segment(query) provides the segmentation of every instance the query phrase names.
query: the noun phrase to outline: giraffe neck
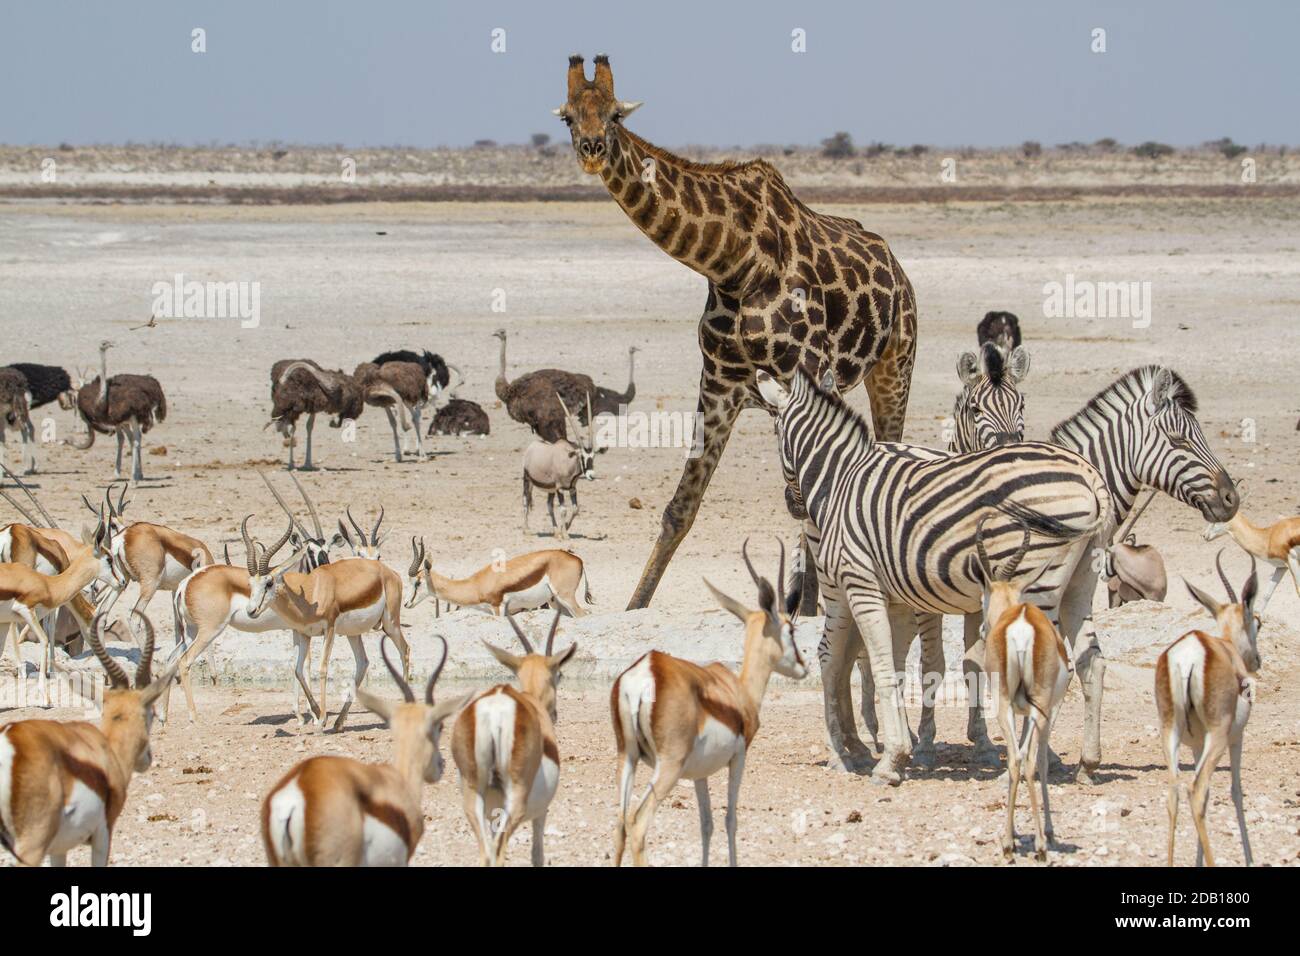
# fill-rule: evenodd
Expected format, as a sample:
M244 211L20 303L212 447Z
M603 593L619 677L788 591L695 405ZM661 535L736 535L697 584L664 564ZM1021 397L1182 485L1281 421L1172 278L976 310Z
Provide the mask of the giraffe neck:
M754 266L754 224L758 215L758 201L746 198L747 208L737 209L733 202L749 188L738 182L742 171L753 167L749 164L698 164L682 159L615 124L610 140L610 158L600 175L608 191L636 226L667 254L698 273L723 290L742 288Z

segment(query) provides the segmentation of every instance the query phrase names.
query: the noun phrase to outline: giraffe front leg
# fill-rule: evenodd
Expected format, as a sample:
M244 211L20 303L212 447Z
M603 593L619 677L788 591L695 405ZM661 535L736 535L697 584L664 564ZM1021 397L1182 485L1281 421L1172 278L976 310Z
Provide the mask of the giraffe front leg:
M716 468L743 402L743 390L732 383L709 377L707 370L701 381L697 415L695 441L672 499L663 514L660 534L628 605L629 610L644 608L648 605L673 555L690 530L705 492Z

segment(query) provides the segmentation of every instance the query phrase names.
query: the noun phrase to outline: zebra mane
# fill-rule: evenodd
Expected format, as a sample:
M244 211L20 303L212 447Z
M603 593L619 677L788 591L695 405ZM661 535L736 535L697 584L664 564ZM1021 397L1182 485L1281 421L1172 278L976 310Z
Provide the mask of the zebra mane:
M987 342L982 346L984 371L991 385L995 387L1000 387L1006 370L1006 357L1000 348L992 342Z
M838 392L825 389L801 368L796 371L795 375L807 390L809 400L815 403L819 402L827 409L835 419L857 430L864 445L869 448L874 442L874 436L870 425L864 416L848 404Z
M1149 365L1130 370L1094 396L1079 411L1057 424L1051 431L1052 442L1058 442L1072 426L1107 417L1110 410L1129 406L1150 391L1156 376L1163 366ZM1173 383L1171 399L1187 412L1194 415L1198 409L1198 402L1192 389L1178 373L1169 368Z

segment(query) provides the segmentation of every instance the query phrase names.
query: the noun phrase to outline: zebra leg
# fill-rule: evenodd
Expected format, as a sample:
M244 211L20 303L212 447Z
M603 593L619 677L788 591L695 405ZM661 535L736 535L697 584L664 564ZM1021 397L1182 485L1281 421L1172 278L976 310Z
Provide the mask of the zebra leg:
M915 617L915 624L919 632L921 649L920 658L920 667L922 698L922 708L913 760L915 766L925 769L933 768L936 758L935 738L936 728L934 715L937 696L941 691L946 669L942 640L942 615L933 613L917 613Z
M975 661L963 660L963 678L967 689L968 707L967 740L973 744L973 762L975 766L996 767L1000 766L999 754L989 737L983 711L981 680L982 670ZM978 613L963 615L963 638L965 651L969 651L980 640L982 615Z
M1091 570L1089 561L1081 560L1071 578L1060 603L1060 631L1071 651L1083 694L1085 708L1083 738L1076 782L1086 785L1095 784L1093 776L1101 762L1100 729L1103 680L1105 664L1091 619L1093 591L1096 585L1097 573ZM1059 758L1053 753L1054 765L1059 763Z
M826 617L823 634L818 651L823 686L824 714L829 752L828 767L856 773L866 769L872 762L872 754L858 737L853 715L850 683L853 655L862 646L855 624L846 607L835 592L825 586L824 580L822 589L826 602Z
M903 701L902 689L894 661L894 645L890 613L885 598L873 581L848 583L844 589L845 597L871 658L871 667L882 711L885 738L883 755L873 770L872 781L894 785L901 783L902 774L911 758L911 743Z

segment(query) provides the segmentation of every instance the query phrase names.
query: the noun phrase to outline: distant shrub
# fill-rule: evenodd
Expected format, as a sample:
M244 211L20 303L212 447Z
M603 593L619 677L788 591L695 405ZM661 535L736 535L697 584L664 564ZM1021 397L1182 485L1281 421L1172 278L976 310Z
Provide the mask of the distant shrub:
M914 144L906 151L916 158L929 152L929 147L923 144Z
M1036 141L1024 141L1021 146L1022 154L1027 158L1036 158L1042 155L1042 147L1040 143Z
M839 159L851 157L855 153L851 135L843 131L839 131L822 141L822 155L828 158Z
M1118 149L1119 145L1117 139L1106 137L1095 141L1093 146L1103 152L1113 152Z
M532 146L540 150L550 142L550 135L546 133L533 133L530 138Z
M1085 152L1088 150L1088 146L1080 141L1072 141L1070 142L1057 144L1056 149L1061 151L1074 153Z
M491 139L481 139L474 141L473 146L476 148L495 148L497 145L496 141Z
M1173 154L1175 151L1173 147L1166 144L1153 141L1147 141L1133 148L1132 152L1141 157L1151 159L1159 159Z
M888 144L876 140L864 148L864 155L869 158L875 158L892 151L892 147Z
M1218 151L1226 158L1233 159L1249 151L1246 146L1237 144L1229 137L1224 137L1218 140L1212 141L1206 144L1209 147Z

